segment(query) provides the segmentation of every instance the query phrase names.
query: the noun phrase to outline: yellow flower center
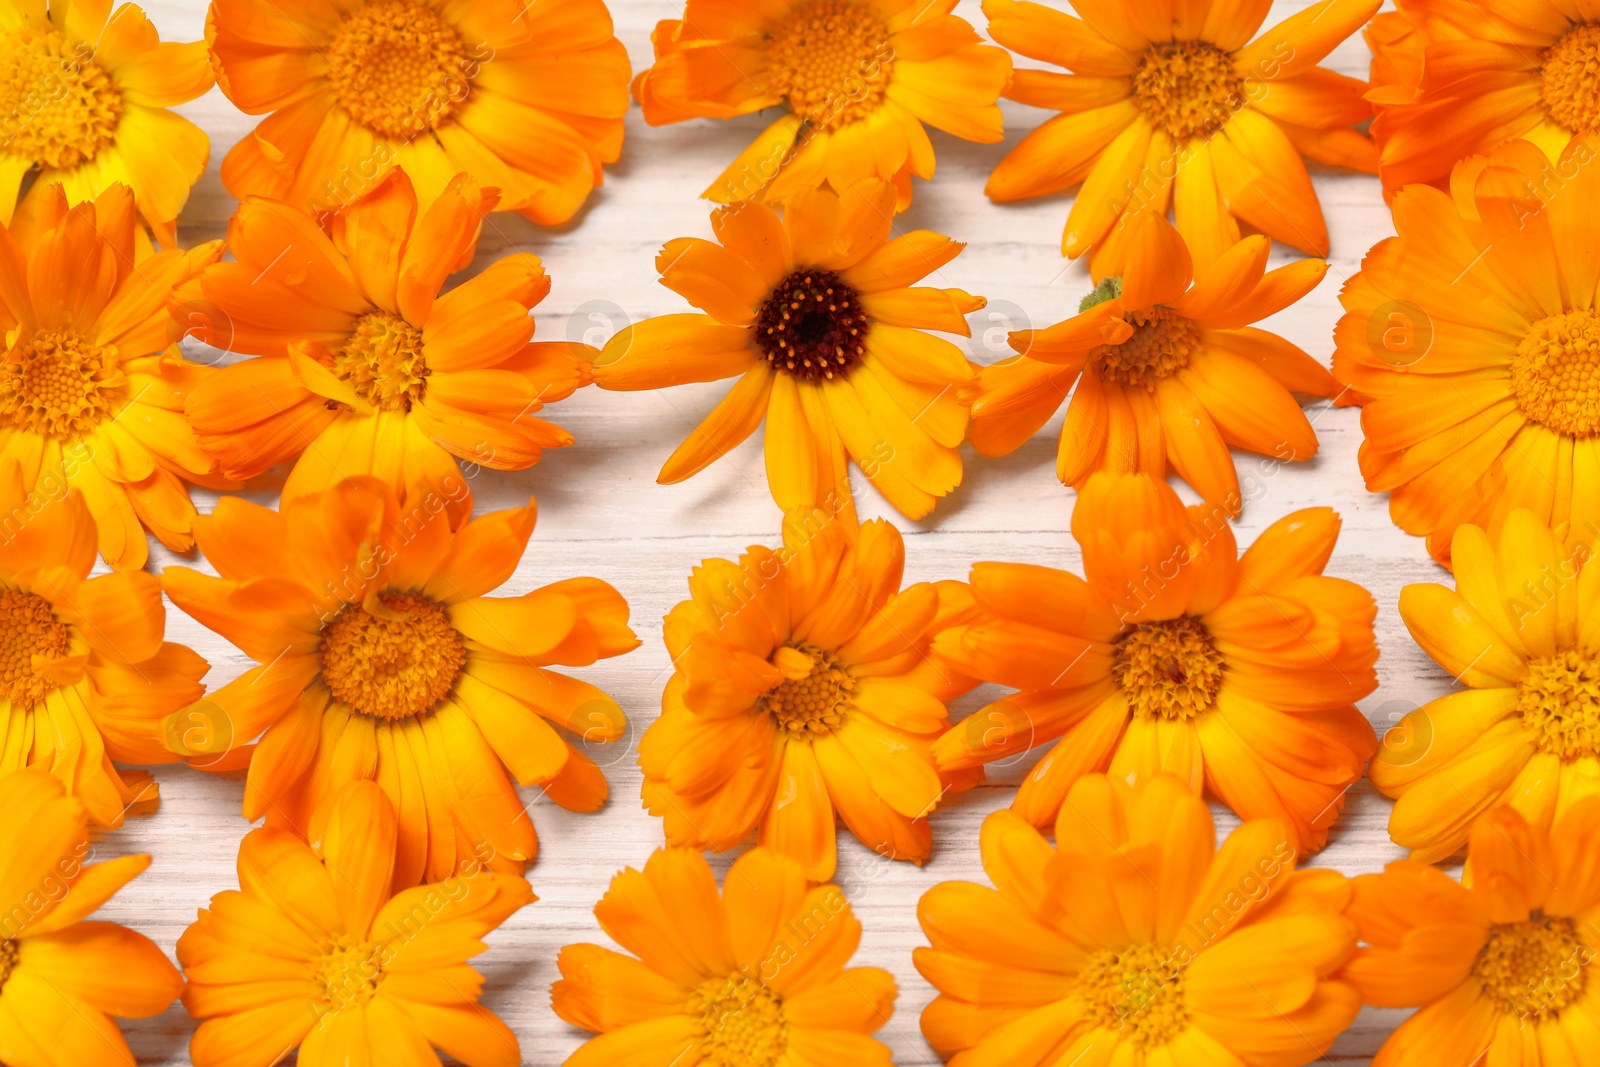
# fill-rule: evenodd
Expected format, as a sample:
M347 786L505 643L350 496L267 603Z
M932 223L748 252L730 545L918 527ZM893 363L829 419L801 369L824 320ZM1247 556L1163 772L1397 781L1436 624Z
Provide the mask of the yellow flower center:
M360 714L389 721L428 713L450 694L468 658L464 642L441 605L418 594L387 591L379 594L380 613L370 613L360 604L349 605L323 631L321 646L322 679L335 698Z
M770 294L760 309L754 326L756 343L770 365L808 382L845 374L861 359L871 322L861 305L857 292L835 272L823 270L800 270L789 275Z
M16 707L29 708L40 702L58 683L37 673L34 664L35 657L45 660L61 659L70 654L70 631L67 625L57 620L48 601L36 594L14 590L0 591L0 688L0 693Z
M1189 1017L1184 998L1182 968L1169 951L1154 945L1143 944L1116 951L1103 950L1090 956L1078 975L1076 993L1085 1003L1085 1017L1100 1026L1120 1032L1127 1041L1140 1048L1164 1045L1184 1029Z
M385 311L376 311L361 316L343 348L334 358L334 373L349 383L361 398L381 409L410 411L414 403L422 400L430 372L424 357L422 331L404 319Z
M811 0L794 7L785 21L768 35L767 64L768 86L787 99L791 111L805 119L812 127L822 129L849 124L866 118L880 106L890 79L894 59L887 28L866 4L847 0Z
M1153 392L1159 381L1185 368L1201 347L1199 332L1190 320L1168 308L1158 306L1126 312L1123 317L1133 328L1133 334L1120 344L1099 346L1090 351L1088 360L1104 382L1145 388Z
M0 151L47 168L67 170L94 159L114 140L123 110L122 96L113 81L93 59L93 48L87 43L70 41L57 31L26 28L8 31L0 50Z
M336 1012L371 1000L384 976L383 965L385 952L383 946L357 940L347 935L339 935L327 942L315 965L315 980L322 990L322 1000L329 1009Z
M0 991L2 991L18 962L18 948L15 941L11 939L0 941Z
M1589 953L1571 919L1536 916L1521 922L1493 925L1488 939L1472 968L1488 996L1499 1003L1504 1011L1525 1019L1559 1011L1578 998L1585 986Z
M772 1067L784 1054L788 1046L788 1029L781 998L753 978L740 974L708 980L695 987L687 1008L688 1015L699 1017L704 1030L698 1063L705 1067Z
M1224 660L1201 621L1188 615L1169 620L1141 622L1118 640L1112 669L1113 677L1126 694L1132 713L1149 718L1188 720L1212 708L1223 680Z
M476 67L457 30L432 9L410 0L371 0L346 18L326 49L331 81L340 103L352 119L380 135L406 140L447 123L470 91L469 73Z
M1531 660L1528 665L1528 675L1518 683L1519 709L1522 723L1536 733L1536 742L1541 749L1568 760L1600 754L1600 663L1569 650L1553 656Z
M1152 125L1181 143L1193 137L1208 137L1222 129L1232 115L1244 105L1245 79L1237 72L1231 54L1204 40L1184 40L1151 45L1132 77L1134 103Z
M71 331L53 330L36 333L32 340L16 348L0 362L0 424L62 441L79 439L114 414L113 406L124 383L114 345L92 345Z
M1600 24L1590 22L1575 26L1545 50L1541 66L1543 104L1550 119L1567 130L1579 133L1593 132L1600 128Z
M1548 317L1535 324L1518 346L1511 364L1511 390L1521 410L1532 420L1560 434L1578 438L1591 436L1600 430L1600 313L1585 309Z
M822 650L805 645L780 648L773 658L774 663L785 675L785 679L767 691L758 702L761 708L772 715L780 727L792 738L805 738L832 732L840 726L849 708L855 681L851 674Z

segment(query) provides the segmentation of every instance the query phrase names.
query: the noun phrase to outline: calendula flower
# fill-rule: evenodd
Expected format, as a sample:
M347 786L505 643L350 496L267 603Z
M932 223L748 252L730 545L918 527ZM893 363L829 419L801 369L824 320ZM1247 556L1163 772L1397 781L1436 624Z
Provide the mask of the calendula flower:
M95 200L117 184L131 187L139 216L167 249L176 247L175 221L209 159L210 143L202 129L167 109L202 96L213 83L204 43L160 42L156 29L137 5L85 4L56 0L35 4L9 1L0 13L4 31L0 51L0 222L10 224L26 179L35 179L28 197L54 197L50 187L60 183L73 203Z
M455 457L495 469L520 470L537 462L544 448L571 444L570 434L532 414L588 382L587 345L531 341L536 327L528 311L548 293L550 282L538 257L523 252L502 258L474 278L443 292L447 276L471 263L483 220L496 195L462 174L451 181L449 193L421 210L407 173L396 171L336 216L325 234L311 216L291 205L266 199L245 200L230 223L228 241L235 261L214 265L180 295L195 321L194 335L212 345L257 356L231 364L189 394L185 408L205 447L232 478L250 478L282 462L295 461L282 492L286 500L317 493L350 476L372 473L402 491L421 486L466 486ZM470 493L451 496L457 519L470 511Z
M52 185L34 195L0 235L0 254L10 266L0 287L0 324L5 328L6 350L0 362L0 455L20 462L25 490L58 496L65 486L80 490L98 529L99 551L112 567L138 569L148 560L147 528L172 550L185 553L194 545L189 527L196 513L183 480L222 486L182 411L184 397L214 372L180 357L166 303L175 288L221 257L222 243L216 240L188 251L174 249L139 255L134 193L125 185L111 185L93 201L70 209L62 186Z
M1085 577L1036 565L989 562L974 565L969 582L977 611L936 636L934 651L968 675L1021 691L985 707L935 742L931 751L941 772L954 773L1061 739L1025 778L1011 808L1035 826L1049 826L1076 779L1101 770L1118 779L1170 772L1198 794L1204 789L1247 819L1273 817L1288 823L1300 851L1318 849L1377 743L1372 729L1354 703L1376 689L1375 603L1363 587L1324 575L1341 523L1328 507L1299 510L1269 526L1242 556L1222 512L1207 506L1185 508L1170 487L1143 476L1098 474L1080 488L1071 527L1083 553Z
M1329 252L1326 224L1302 157L1375 174L1378 156L1371 140L1350 128L1372 117L1365 84L1316 65L1378 10L1380 0L1319 0L1257 36L1270 5L1207 0L1174 6L1163 0L1073 0L1081 18L1025 0L984 0L991 37L1022 55L1071 71L1018 70L1005 95L1020 102L1061 112L1027 136L993 171L985 192L1002 203L1080 187L1066 223L1061 249L1070 258L1092 251L1096 275L1120 275L1133 220L1144 214L1166 215L1169 205L1196 261L1208 265L1240 239L1240 222L1307 253L1323 257Z
M0 461L0 690L0 775L31 766L57 777L98 826L119 827L128 809L154 807L158 791L148 772L118 773L112 760L143 764L172 762L173 756L144 726L192 703L202 695L207 663L185 646L163 641L165 614L158 578L144 571L118 571L89 578L96 556L95 522L81 492L59 485L59 496L26 490L21 469L14 459Z
M189 980L182 999L199 1024L188 1049L195 1067L231 1067L278 1062L298 1046L298 1063L308 1067L369 1063L395 1067L438 1067L437 1049L470 1067L515 1067L522 1062L516 1036L499 1018L476 1002L484 979L467 962L487 948L481 939L535 897L521 876L491 872L475 861L441 883L391 892L391 877L406 830L381 788L369 782L352 782L331 793L310 826L310 844L289 831L268 826L254 830L241 842L238 860L239 889L219 892L178 941L178 955Z
M149 855L131 855L86 867L91 845L85 808L53 777L37 770L22 770L0 778L0 903L5 918L0 919L0 1059L16 1067L63 1067L136 1062L111 1016L142 1019L162 1013L183 990L183 978L153 942L135 931L107 921L83 922L151 862Z
M1330 373L1295 344L1249 324L1286 308L1316 287L1328 269L1322 260L1303 260L1266 272L1270 241L1261 235L1245 238L1210 265L1195 268L1183 238L1161 215L1141 219L1122 276L1100 279L1077 316L1044 329L1013 332L1008 340L1020 356L982 368L972 412L972 441L981 454L1002 456L1016 449L1046 423L1063 402L1069 403L1058 450L1057 475L1066 484L1078 486L1095 471L1141 471L1162 479L1170 467L1209 500L1237 516L1242 502L1230 446L1286 461L1307 459L1317 451L1317 436L1291 393L1329 397L1337 387Z
M358 478L271 510L228 496L196 524L200 547L220 578L177 566L163 571L164 588L178 606L229 640L259 664L159 727L174 749L209 770L248 768L243 806L245 817L303 833L319 801L348 780L376 780L397 807L401 835L394 871L396 889L445 877L486 848L494 870L520 873L537 851L535 832L512 783L541 786L550 799L572 811L593 811L608 792L601 770L550 724L592 741L615 740L625 726L619 706L595 686L549 669L553 664L584 666L635 648L626 602L610 585L593 578L570 578L519 596L486 596L513 574L534 526L534 505L491 513L453 527L446 495L438 491L397 499L376 479Z
M964 391L974 369L955 345L922 330L969 334L964 316L986 303L960 290L913 286L951 260L966 246L929 231L915 231L890 241L894 188L872 180L841 196L823 188L797 195L780 216L763 203L745 202L714 210L711 223L720 244L692 237L669 241L656 260L662 282L707 314L664 315L627 327L609 341L595 363L593 381L606 390L638 390L737 377L734 387L666 462L657 480L670 484L690 477L743 441L765 420L766 469L773 498L784 510L822 506L833 512L853 507L847 465L852 460L892 505L912 519L924 517L962 480L961 446L969 416Z
M1426 536L1428 551L1448 566L1452 532L1463 522L1494 529L1518 506L1555 528L1565 526L1570 541L1588 543L1600 529L1600 364L1597 280L1590 262L1600 234L1587 206L1600 196L1600 174L1585 164L1600 155L1600 141L1586 137L1575 143L1565 162L1553 165L1534 145L1521 140L1461 162L1454 171L1450 194L1427 186L1408 186L1392 202L1397 235L1374 246L1340 295L1346 313L1335 328L1334 376L1348 388L1340 403L1363 403L1360 461L1368 490L1388 493L1390 516L1404 531Z
M793 513L785 520L783 549L751 548L737 561L705 560L690 578L691 599L677 604L666 617L664 637L676 668L664 691L662 715L646 730L639 746L646 806L664 819L668 844L726 851L759 828L760 843L797 858L812 881L828 880L836 867L835 811L858 840L886 856L922 864L932 852L926 816L946 794L976 784L983 772L966 769L943 775L933 766L929 745L946 727L945 701L975 684L928 655L933 634L971 605L961 583L921 583L901 589L905 550L898 530L880 519L858 527L845 517Z
M1366 1004L1419 1008L1388 1038L1372 1062L1375 1067L1474 1067L1481 1064L1521 1063L1525 1067L1558 1067L1588 1063L1600 1045L1600 984L1590 972L1600 949L1600 879L1596 878L1595 857L1600 844L1600 800L1589 794L1574 800L1551 828L1532 825L1511 807L1496 808L1473 824L1467 873L1460 885L1440 870L1412 859L1390 863L1384 873L1356 877L1348 912L1364 943L1339 977L1357 987Z
M555 1013L572 1025L598 1033L565 1061L565 1067L607 1067L639 1063L725 1065L729 1067L880 1067L889 1063L889 1050L870 1036L891 1018L897 988L891 974L874 967L844 967L860 942L861 927L838 885L809 886L803 869L792 859L769 848L753 848L733 864L721 894L705 857L692 849L666 848L653 853L642 872L629 868L617 875L594 911L601 928L631 956L592 944L568 944L557 957L562 978L551 987Z
M721 204L750 199L786 201L801 192L827 185L842 196L853 184L876 177L897 187L896 210L910 205L912 175L928 180L934 174L935 156L924 123L971 142L996 143L1003 137L998 99L1012 68L1006 51L984 43L968 22L950 13L956 0L773 0L753 5L736 0L687 0L683 20L662 20L652 33L656 62L634 80L633 91L648 124L657 125L704 117L724 119L779 106L785 110L701 195Z
M1335 974L1356 946L1354 925L1340 914L1350 898L1350 882L1333 870L1296 870L1295 832L1276 818L1246 820L1218 847L1211 813L1184 781L1162 773L1134 784L1096 773L1073 783L1055 825L1056 847L1010 811L988 815L979 837L984 868L995 888L964 882L939 883L922 897L917 913L932 947L916 949L915 966L941 994L922 1012L922 1031L932 1046L954 1064L1041 1067L1070 1064L1169 1064L1173 1067L1297 1067L1320 1059L1361 1008L1356 989Z
M395 165L408 171L424 204L446 195L457 174L467 172L478 185L499 189L500 199L483 208L517 212L547 227L568 222L602 180L602 166L620 158L631 68L603 0L478 0L466 5L422 0L310 0L287 6L270 0L212 0L206 34L220 87L245 114L268 116L230 150L221 167L222 182L235 197L268 196L314 211L343 209Z

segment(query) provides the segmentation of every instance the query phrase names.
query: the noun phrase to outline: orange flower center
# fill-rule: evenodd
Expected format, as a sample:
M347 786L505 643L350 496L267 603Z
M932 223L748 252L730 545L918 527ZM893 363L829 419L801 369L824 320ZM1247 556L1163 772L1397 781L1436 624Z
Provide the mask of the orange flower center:
M867 4L843 0L810 0L793 7L786 20L768 34L767 71L769 89L787 98L791 111L819 130L864 120L881 105L894 63L888 30Z
M1245 79L1239 74L1229 53L1206 41L1186 40L1151 45L1132 77L1134 103L1152 125L1180 142L1196 137L1209 137L1224 127L1233 113L1245 105Z
M73 332L65 330L39 331L30 341L14 349L0 364L0 424L62 441L81 438L113 415L113 403L125 379L120 370L115 345L92 345Z
M1139 1048L1164 1045L1184 1029L1189 1019L1183 991L1183 967L1168 950L1147 943L1114 951L1104 950L1091 954L1078 975L1076 993L1085 1003L1085 1016L1099 1026L1120 1032L1124 1038Z
M1223 679L1224 661L1208 631L1198 619L1185 615L1171 620L1141 622L1118 639L1112 670L1114 679L1126 694L1131 711L1138 716L1171 720L1189 720L1213 707Z
M1545 50L1541 67L1543 104L1550 119L1567 130L1579 133L1593 132L1600 128L1600 24L1591 22L1577 25Z
M16 707L29 708L39 703L58 683L38 673L34 665L36 657L48 661L69 656L71 634L67 625L57 620L48 601L36 594L15 590L0 591L0 688L0 693Z
M1534 1018L1563 1009L1583 993L1591 955L1571 919L1536 916L1525 921L1492 925L1488 940L1471 968L1487 995L1507 1013L1522 1018Z
M759 706L773 717L789 737L799 739L830 733L839 728L848 710L855 685L854 677L825 651L810 646L802 645L797 647L781 647L772 658L773 664L785 675L784 680L771 688L759 700Z
M1558 433L1577 438L1588 437L1600 430L1600 313L1586 309L1547 317L1536 323L1519 344L1511 365L1511 391L1523 413L1534 421Z
M432 710L451 693L468 657L464 642L441 605L418 594L387 591L379 594L379 610L374 614L358 603L348 606L323 631L320 654L323 681L336 699L362 715L387 720L420 716Z
M1157 306L1125 312L1124 318L1133 328L1133 334L1120 344L1099 346L1091 350L1088 360L1104 382L1141 387L1152 392L1159 381L1185 368L1201 347L1199 331L1190 320L1168 308Z
M1537 745L1543 750L1568 761L1600 754L1600 663L1571 650L1528 662L1528 675L1518 683L1519 708L1522 724L1535 732Z
M430 370L425 361L422 331L404 319L386 311L374 311L359 317L349 338L342 349L334 358L333 372L347 382L361 398L381 409L409 411L424 395Z
M86 43L70 41L58 31L27 28L7 31L7 39L0 49L0 151L46 168L69 169L94 159L113 142L123 110L122 96L110 77L93 59L93 48Z
M4 988L17 964L19 954L15 940L9 939L0 942L0 992Z
M383 946L357 940L347 935L339 935L327 941L315 965L315 981L322 991L322 1000L328 1009L335 1012L371 1001L384 976L383 965L385 953Z
M330 79L341 105L354 121L383 136L406 140L447 123L471 90L470 74L476 66L456 29L431 8L406 0L370 0L346 18L326 49Z
M845 374L861 359L870 323L857 294L836 272L823 270L802 270L792 273L774 288L760 309L754 326L756 343L770 365L808 382Z
M704 1032L699 1050L701 1067L772 1067L786 1052L788 1045L788 1027L781 998L755 979L742 974L734 974L724 978L713 978L696 985L686 1009L689 1015L698 1017Z

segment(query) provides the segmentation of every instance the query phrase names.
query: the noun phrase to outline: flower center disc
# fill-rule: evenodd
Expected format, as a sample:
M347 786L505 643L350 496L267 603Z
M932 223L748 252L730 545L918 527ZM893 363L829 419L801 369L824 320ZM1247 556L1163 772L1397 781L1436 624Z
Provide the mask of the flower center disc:
M1519 344L1511 365L1511 391L1522 411L1532 420L1558 433L1577 438L1592 436L1600 429L1600 315L1591 310L1581 310L1548 317L1535 324Z
M1579 133L1592 132L1600 128L1600 24L1590 22L1576 26L1545 50L1541 67L1543 104L1551 120L1568 130Z
M807 382L843 375L861 359L870 323L855 291L836 272L823 270L801 270L788 275L771 293L761 307L754 327L757 346L771 365Z
M1229 54L1211 43L1196 39L1151 45L1132 77L1134 103L1155 128L1164 131L1180 143L1194 137L1208 137L1225 127L1230 117L1244 105L1245 80L1237 71Z
M694 989L687 1013L699 1016L704 1030L698 1063L705 1067L771 1067L787 1052L788 1030L781 999L769 989L751 977L737 974L725 978L707 980Z
M361 315L343 349L334 357L334 374L348 382L361 398L381 409L409 411L423 397L430 372L424 357L422 332L403 318L383 310Z
M819 129L845 125L868 117L882 102L894 61L887 28L866 5L844 0L812 0L793 9L785 21L768 35L767 74L771 90L787 98L791 111Z
M1133 334L1121 344L1099 346L1091 350L1088 359L1104 382L1144 387L1152 392L1159 381L1187 367L1200 347L1200 334L1191 321L1168 308L1158 306L1126 312L1124 318L1133 328Z
M55 330L38 332L32 340L16 349L16 359L0 363L0 423L59 440L72 440L82 437L112 415L116 391L125 381L118 365L115 345L92 346L70 331Z
M760 697L759 705L774 717L778 724L790 737L801 738L830 733L840 726L849 707L854 684L854 678L824 651L806 646L779 650L779 654L797 663L807 656L811 662L810 672L801 678L787 677Z
M18 961L19 952L15 940L11 939L0 941L0 991L2 991L9 979Z
M1528 675L1518 683L1519 708L1522 724L1536 732L1536 742L1541 749L1568 761L1600 753L1600 662L1586 658L1573 650L1530 661Z
M471 89L468 74L473 68L473 60L455 28L429 8L406 0L371 0L346 18L327 48L329 76L341 105L355 121L382 135L405 140L444 124L453 116Z
M57 620L48 601L35 594L14 590L0 591L0 693L15 706L25 708L34 706L59 684L36 673L32 663L35 656L50 660L64 658L70 654L70 630L65 624Z
M379 594L383 614L371 614L360 604L349 605L323 632L321 651L322 678L335 698L362 715L388 720L419 716L433 709L450 694L466 661L466 646L441 605L420 595L390 591Z
M1489 997L1499 1002L1503 1010L1525 1019L1561 1010L1580 996L1586 983L1587 950L1571 919L1536 917L1520 922L1493 925L1490 935L1472 968Z
M316 963L316 981L321 988L324 1003L335 1012L370 1001L383 977L382 965L384 953L382 946L358 941L347 935L339 935L324 946L323 953Z
M1091 955L1078 975L1077 994L1086 1002L1085 1017L1103 1027L1122 1032L1131 1043L1142 1048L1166 1044L1186 1027L1188 1016L1183 990L1182 969L1169 952L1155 945L1144 944L1117 951L1104 950Z
M121 94L105 71L94 61L91 45L69 41L58 31L26 28L8 31L9 39L0 49L0 150L47 168L72 168L96 158L114 139L123 110Z
M1126 694L1132 713L1148 718L1189 720L1213 707L1222 682L1224 662L1204 624L1189 615L1169 620L1141 622L1118 640L1112 669L1113 677Z

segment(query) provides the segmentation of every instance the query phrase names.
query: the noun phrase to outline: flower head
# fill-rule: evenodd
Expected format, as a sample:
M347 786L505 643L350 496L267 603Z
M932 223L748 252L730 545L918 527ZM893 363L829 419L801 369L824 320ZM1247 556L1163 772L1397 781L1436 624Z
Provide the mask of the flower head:
M632 956L591 944L567 945L557 958L562 977L551 989L555 1012L569 1024L598 1033L566 1061L566 1067L609 1067L645 1056L661 1063L697 1063L707 1067L777 1067L790 1064L828 1064L834 1067L878 1067L888 1062L888 1050L870 1036L891 1018L896 991L894 979L882 969L844 966L860 941L861 927L838 885L809 886L799 863L769 848L757 847L735 861L720 893L709 865L699 852L682 848L658 849L640 871L629 868L617 875L594 911L602 929Z
M1331 508L1302 509L1272 524L1242 556L1224 516L1215 507L1184 507L1171 488L1142 476L1099 474L1080 489L1071 529L1083 552L1085 577L1035 565L988 562L975 565L969 579L976 610L937 636L934 651L969 676L1020 690L983 708L933 743L934 760L945 773L982 765L1060 739L1025 779L1011 808L1035 826L1049 825L1078 778L1101 770L1118 779L1170 772L1198 794L1203 788L1246 818L1282 818L1302 852L1319 848L1376 746L1373 730L1354 703L1376 689L1375 603L1359 585L1323 574L1341 525Z

